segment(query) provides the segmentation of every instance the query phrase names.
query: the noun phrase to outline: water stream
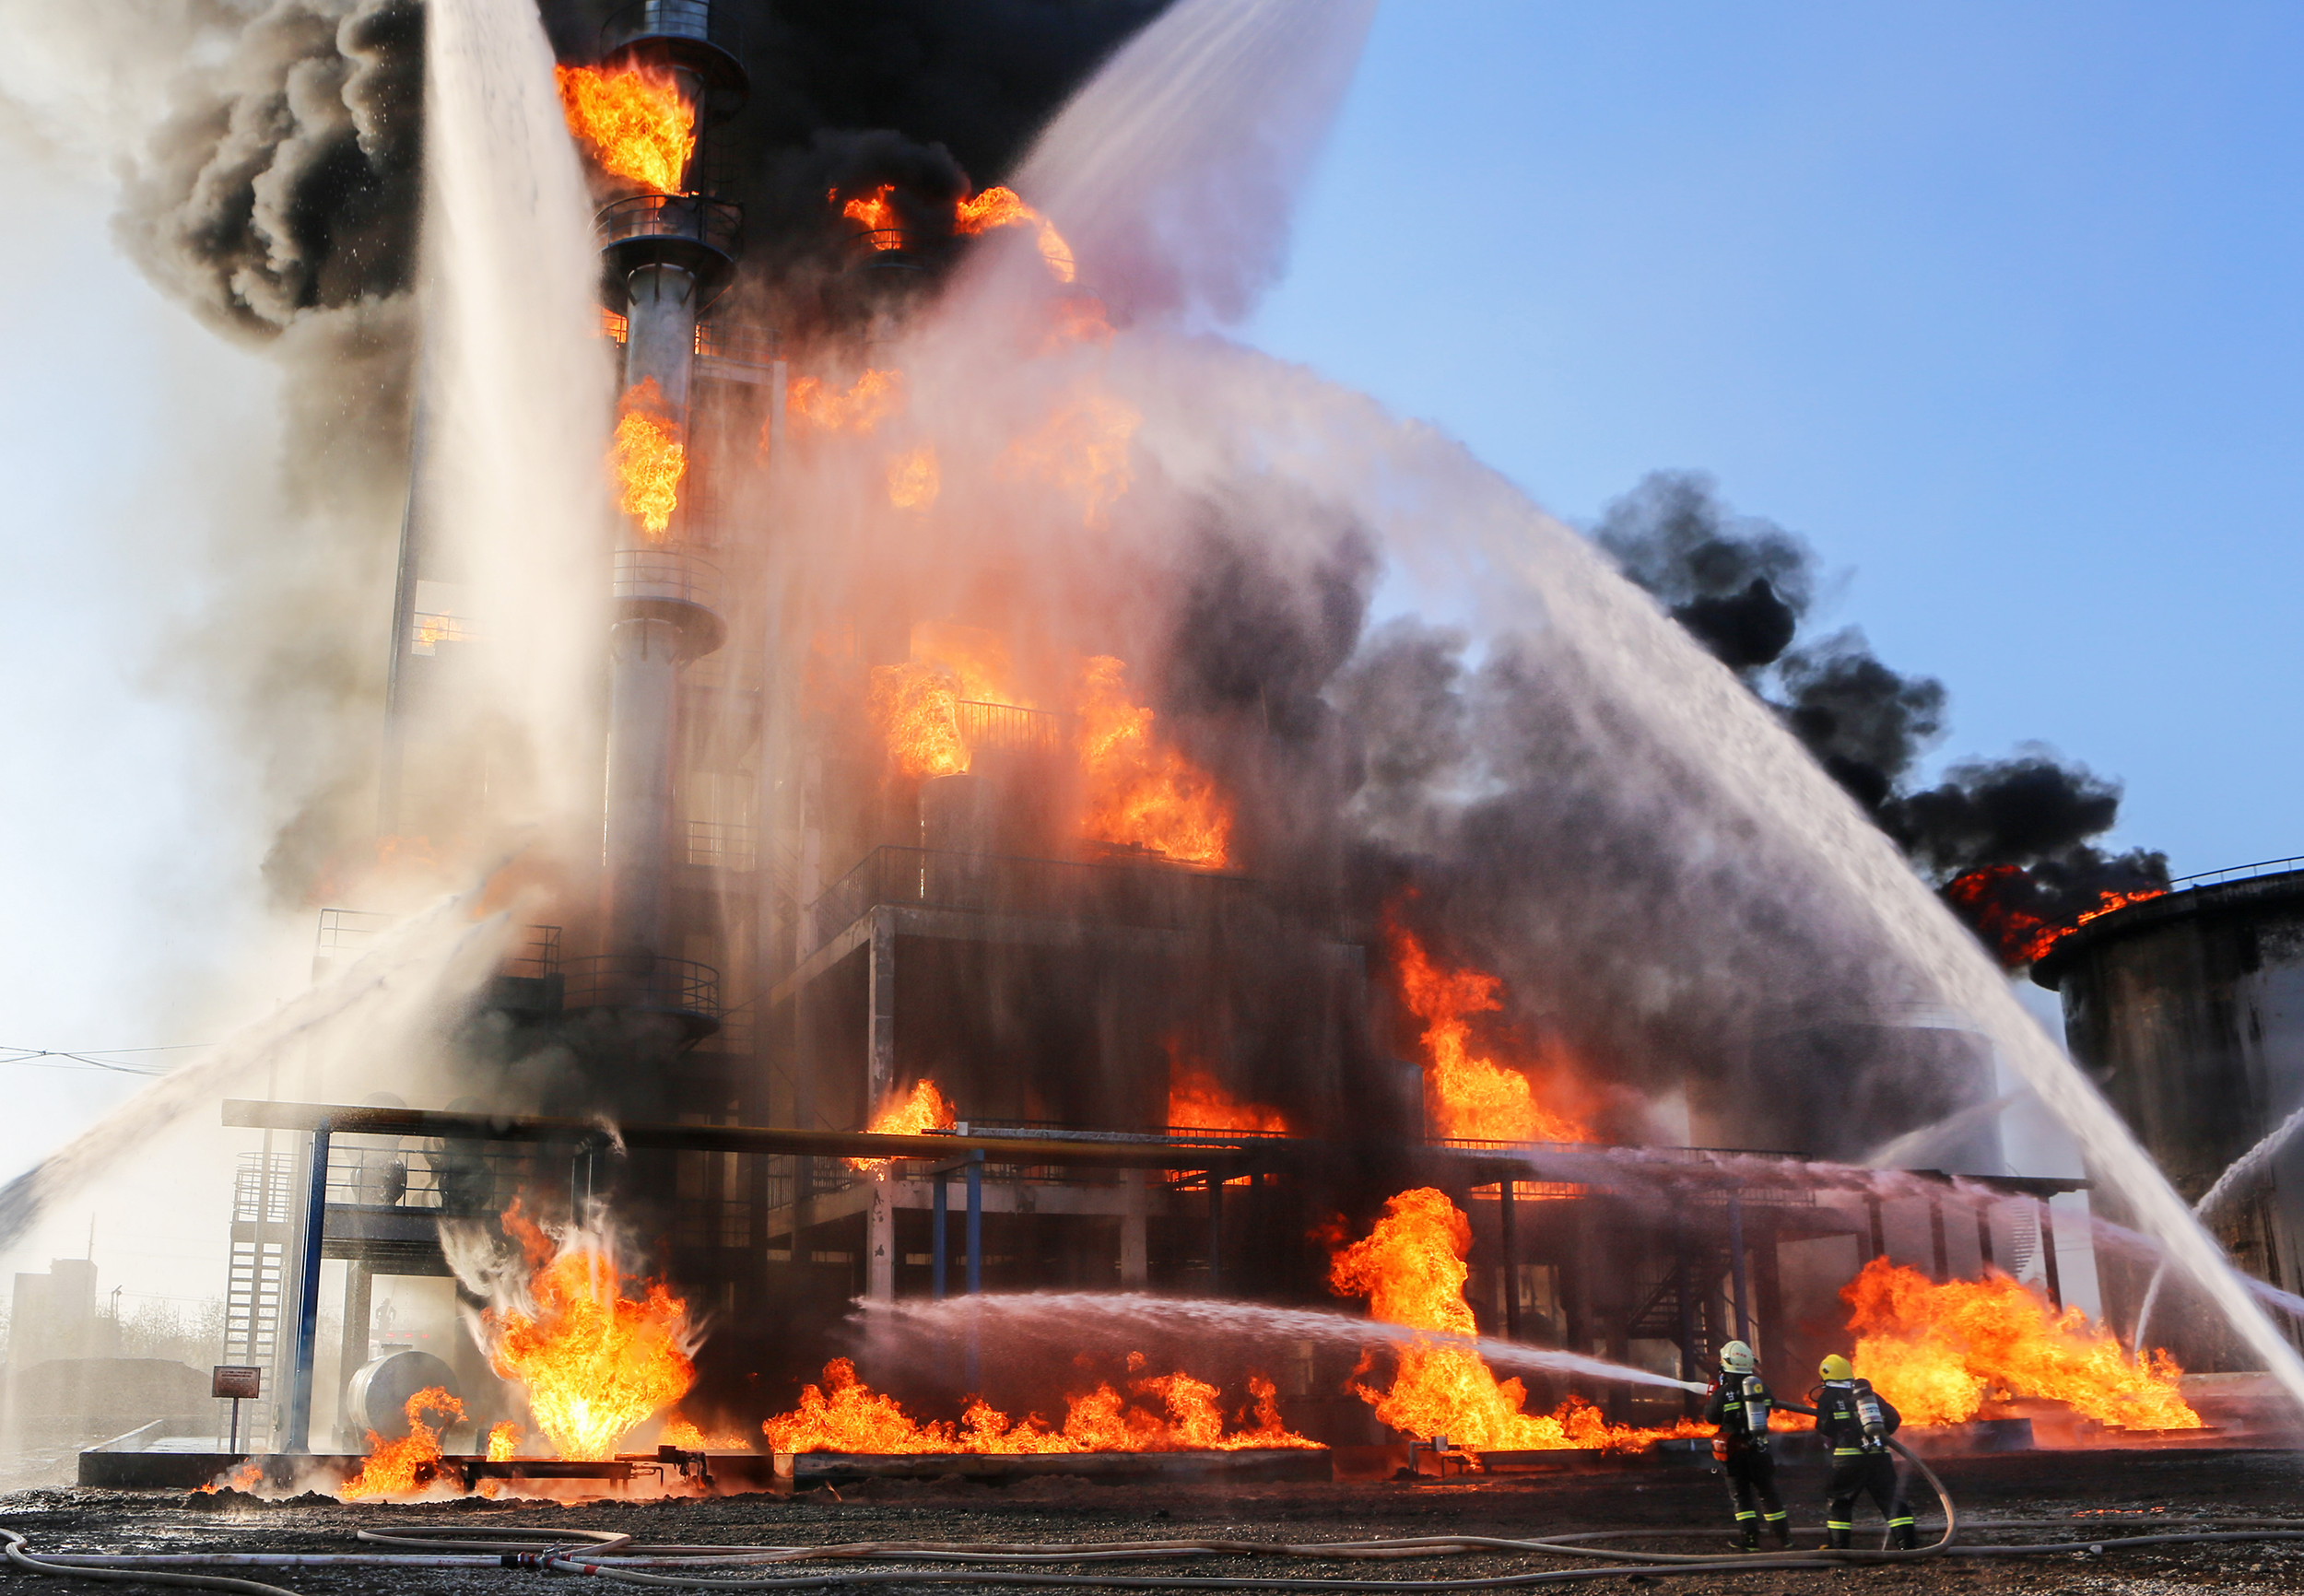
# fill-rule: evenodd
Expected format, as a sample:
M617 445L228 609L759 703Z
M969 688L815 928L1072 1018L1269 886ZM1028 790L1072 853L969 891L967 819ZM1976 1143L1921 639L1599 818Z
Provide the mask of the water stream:
M936 1302L909 1299L864 1303L867 1333L878 1338L910 1333L946 1345L971 1334L1008 1355L1044 1355L1064 1362L1079 1348L1083 1332L1093 1332L1103 1344L1126 1336L1186 1341L1198 1345L1228 1341L1268 1347L1277 1342L1304 1341L1353 1350L1379 1341L1399 1345L1440 1344L1473 1347L1494 1367L1582 1377L1589 1379L1699 1391L1705 1387L1602 1358L1490 1337L1459 1337L1377 1321L1342 1312L1285 1308L1216 1299L1175 1298L1145 1293L1067 1293L984 1294Z

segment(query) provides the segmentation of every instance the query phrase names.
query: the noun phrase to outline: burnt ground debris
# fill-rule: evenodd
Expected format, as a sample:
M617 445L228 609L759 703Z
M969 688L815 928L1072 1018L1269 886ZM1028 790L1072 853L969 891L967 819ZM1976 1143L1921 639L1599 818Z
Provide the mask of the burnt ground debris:
M1585 1530L1653 1530L1633 1544L1661 1552L1722 1552L1729 1530L1720 1482L1706 1468L1630 1466L1566 1473L1387 1483L1123 1486L1047 1478L1005 1487L943 1482L883 1482L786 1499L759 1496L558 1504L468 1500L406 1506L347 1505L315 1497L263 1505L249 1497L54 1490L0 1496L0 1524L27 1535L36 1552L243 1550L341 1552L381 1550L355 1539L359 1529L433 1523L514 1530L608 1529L654 1542L782 1544L882 1540L1043 1542L1213 1537L1311 1541L1463 1533L1523 1537ZM2281 1451L2103 1449L1955 1459L1936 1462L1963 1516L1963 1543L2119 1537L2121 1514L2148 1514L2162 1533L2207 1527L2217 1518L2293 1517L2304 1487L2304 1455ZM2194 1590L2267 1592L2304 1589L2304 1542L2190 1544L2016 1558L1946 1558L1887 1567L1692 1575L1666 1582L1672 1592L1835 1593L1865 1583L1898 1591L2173 1596ZM1204 1578L1329 1575L1402 1579L1487 1577L1546 1566L1535 1558L1498 1555L1357 1565L1224 1557L1134 1568ZM218 1570L304 1592L509 1590L536 1572L359 1567ZM1819 1540L1821 1466L1787 1469L1784 1490L1804 1547ZM11 1570L25 1589L66 1592L104 1587L65 1577L37 1584ZM2009 1520L2057 1520L2059 1528L1994 1529ZM1610 1590L1647 1579L1628 1574L1590 1582ZM1922 1516L1923 1540L1942 1529L1932 1505ZM748 1571L790 1574L829 1572L817 1565ZM1859 1544L1877 1544L1877 1526L1859 1525ZM1051 1566L1076 1572L1120 1572L1111 1566Z

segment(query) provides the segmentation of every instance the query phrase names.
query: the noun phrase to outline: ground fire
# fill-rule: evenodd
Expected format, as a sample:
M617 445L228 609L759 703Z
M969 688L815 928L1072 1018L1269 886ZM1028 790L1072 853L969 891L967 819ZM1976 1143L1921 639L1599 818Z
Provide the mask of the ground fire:
M958 1421L917 1421L893 1398L864 1386L848 1359L835 1359L824 1368L823 1383L805 1386L796 1408L762 1424L772 1450L785 1452L1050 1454L1053 1453L1312 1449L1317 1445L1287 1430L1278 1409L1275 1386L1262 1375L1249 1377L1248 1397L1228 1431L1219 1388L1181 1372L1158 1377L1143 1376L1144 1355L1131 1353L1121 1388L1100 1378L1088 1389L1067 1395L1064 1423L1052 1427L1034 1413L1015 1421L976 1397Z
M602 170L661 194L677 194L695 146L693 111L669 72L629 65L607 69L562 65L554 70L570 131L583 142Z
M1916 1425L1957 1424L1973 1418L1998 1399L2043 1398L2063 1402L2087 1418L2131 1429L2198 1429L2203 1422L2179 1393L2180 1367L2161 1350L2133 1358L2111 1331L2094 1326L2077 1308L2057 1312L2007 1274L1991 1270L1983 1280L1934 1283L1916 1271L1875 1257L1840 1294L1851 1308L1850 1329L1858 1335L1852 1357L1855 1368Z
M620 510L638 520L652 542L662 540L678 503L678 487L687 469L686 450L676 420L668 415L662 394L652 378L629 389L620 399L612 451Z
M440 1431L427 1421L427 1416L448 1423L461 1422L466 1414L462 1402L437 1385L421 1391L408 1398L403 1409L410 1427L407 1437L387 1441L374 1431L368 1432L369 1452L359 1473L337 1489L343 1500L353 1501L412 1495L430 1485L443 1451Z
M1443 1137L1520 1142L1583 1142L1593 1138L1584 1125L1537 1102L1534 1085L1524 1071L1501 1065L1471 1050L1471 1015L1500 1010L1500 979L1471 968L1450 970L1434 963L1395 904L1386 912L1386 931L1402 1002L1424 1026L1420 1040L1426 1054L1425 1077L1427 1107L1434 1132Z
M693 1382L692 1332L685 1303L660 1282L630 1282L618 1269L613 1248L602 1234L571 1226L557 1242L527 1219L517 1203L502 1216L506 1232L520 1243L528 1269L526 1303L491 1307L479 1318L484 1343L496 1373L525 1386L530 1414L559 1459L611 1459L621 1438L684 1396ZM627 1286L641 1285L641 1297L626 1296Z
M1397 1369L1387 1391L1357 1381L1352 1388L1393 1428L1416 1438L1443 1436L1467 1450L1637 1449L1665 1437L1708 1435L1710 1429L1685 1420L1667 1429L1610 1426L1594 1406L1572 1395L1550 1414L1525 1414L1526 1391L1518 1378L1499 1382L1480 1354L1470 1345L1421 1341L1397 1349ZM1339 1248L1332 1256L1329 1281L1336 1295L1368 1297L1371 1319L1463 1339L1477 1334L1475 1318L1464 1297L1471 1234L1470 1220L1437 1190L1422 1187L1393 1196L1368 1237Z

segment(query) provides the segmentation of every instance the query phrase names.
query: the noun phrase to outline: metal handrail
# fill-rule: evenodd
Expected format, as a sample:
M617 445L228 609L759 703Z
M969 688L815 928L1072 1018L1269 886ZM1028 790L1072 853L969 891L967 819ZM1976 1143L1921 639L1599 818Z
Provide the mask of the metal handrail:
M1046 752L1061 750L1064 743L1064 718L1052 711L973 700L956 700L955 718L961 741L971 751L986 749L1005 752Z
M600 38L603 56L641 39L663 37L698 40L711 43L741 59L743 53L743 29L725 6L713 7L707 0L637 0L612 14L603 27Z
M615 598L667 600L711 608L721 584L718 565L690 551L671 546L616 549L612 592Z
M565 981L563 1003L565 1008L606 1007L652 1008L717 1017L720 1012L718 970L700 962L644 955L604 955L568 961L562 966Z
M2168 886L2171 892L2192 886L2204 886L2304 870L2304 856L2293 856L2171 878Z
M595 217L595 238L603 247L636 239L675 239L699 243L725 256L735 257L741 244L742 210L737 205L696 194L646 194L616 200L602 207Z
M1148 860L1142 863L1105 863L979 854L886 845L872 851L809 905L820 942L828 940L877 904L899 904L1034 918L1087 919L1143 927L1181 930L1199 922L1212 910L1265 894L1265 885L1252 878Z
M697 323L693 351L698 356L742 365L769 366L782 357L782 335L780 330L724 323L708 318Z

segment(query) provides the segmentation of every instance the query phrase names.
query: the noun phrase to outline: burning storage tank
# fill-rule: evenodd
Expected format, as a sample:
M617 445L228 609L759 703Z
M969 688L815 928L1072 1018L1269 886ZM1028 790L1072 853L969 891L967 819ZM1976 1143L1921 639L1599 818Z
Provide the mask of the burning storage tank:
M2286 859L2173 883L2175 889L2091 920L2060 939L2032 968L2035 981L2061 994L2068 1044L2181 1194L2197 1204L2231 1171L2204 1221L2243 1271L2286 1291L2304 1289L2304 1146L2275 1143L2235 1169L2304 1104L2304 861ZM2222 1332L2216 1315L2173 1310L2165 1298L2152 1316L2153 1332L2189 1369L2247 1367L2245 1352ZM2134 1325L2151 1289L2151 1265L2100 1254L2105 1313L2123 1332ZM2099 1183L2098 1203L2116 1220L2123 1218L2110 1190Z

